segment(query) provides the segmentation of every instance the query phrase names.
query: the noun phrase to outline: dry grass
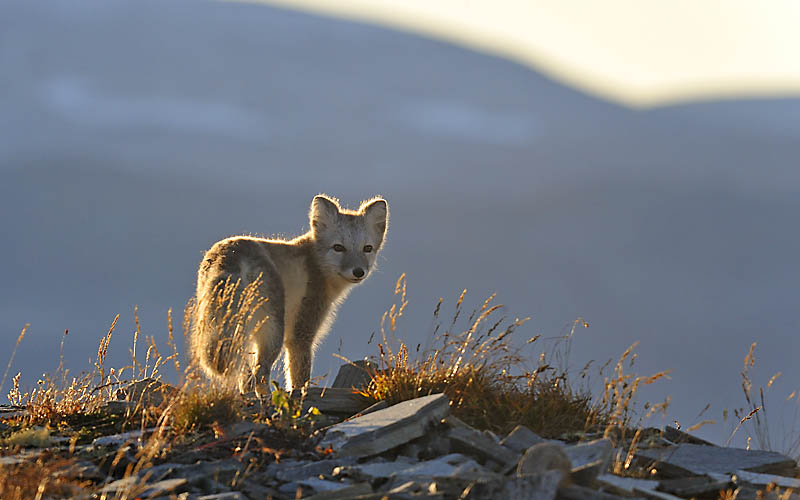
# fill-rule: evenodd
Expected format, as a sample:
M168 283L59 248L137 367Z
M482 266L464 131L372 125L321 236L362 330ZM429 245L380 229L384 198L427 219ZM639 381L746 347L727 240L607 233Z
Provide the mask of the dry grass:
M22 447L52 445L55 435L69 435L72 444L90 441L98 436L155 426L157 428L137 451L135 463L129 464L123 472L124 477L137 474L169 450L176 436L206 431L213 426L222 425L241 418L242 399L239 395L213 385L199 386L191 368L181 371L170 310L167 321L169 355L162 355L152 337L142 337L137 310L133 309L136 326L130 351L131 363L118 369L106 367L109 344L115 330L119 316L115 317L105 335L101 337L91 371L72 377L61 361L54 374L42 377L33 388L23 390L19 373L12 379L13 385L8 396L10 403L26 410L25 415L6 420L12 432L0 441L6 452L14 453ZM47 477L70 463L71 450L66 458L45 454L37 460L11 466L0 466L0 499L68 498L92 488L92 484ZM134 382L144 381L160 383L164 366L173 366L182 389L162 392L166 397L155 403L140 393L124 415L111 414L106 409L106 404L116 397L117 389ZM188 330L191 303L185 314L184 328ZM121 492L120 499L135 491L138 486L134 484L129 492ZM64 333L62 349L68 333ZM24 329L16 345L24 335Z
M72 498L87 495L90 482L71 480L64 477L59 477L58 472L64 470L72 464L71 460L49 455L45 453L35 460L15 465L0 466L0 497L4 500L38 500L44 498Z
M220 282L210 294L197 297L196 301L190 301L186 308L185 327L194 322L195 329L201 334L191 337L192 358L204 358L207 365L218 368L222 375L216 378L215 382L233 387L236 383L240 373L250 371L248 357L242 354L248 351L249 339L248 332L259 331L270 318L263 314L262 307L269 299L259 295L262 284L262 275L260 274L252 281L243 287L241 279L232 280L229 276L224 282ZM209 353L206 344L207 340L215 340L214 350ZM268 386L269 381L261 381Z
M240 420L244 417L244 401L238 393L230 389L206 384L187 384L166 410L169 414L168 421L174 434L183 434L200 431Z
M459 327L466 291L457 300L452 320L444 329L440 320L441 299L434 312L435 327L430 348L418 353L414 360L410 358L408 347L395 338L398 321L407 306L405 275L397 281L395 292L399 300L383 317L381 328L383 342L379 344L379 367L363 394L375 401L384 399L392 403L442 391L450 397L453 414L477 428L505 434L519 424L525 425L544 437L561 437L569 434L604 433L613 438L625 437L631 422L633 397L640 386L651 383L667 374L662 373L649 377L637 377L625 373L623 367L633 348L627 350L617 364L614 376L606 378L604 397L596 403L587 389L576 389L570 385L567 367L557 368L548 363L548 356L541 354L535 367L531 369L520 349L512 346L511 336L528 318L507 321L502 315L503 305L493 305L493 294L468 316L465 327ZM565 339L563 356L568 357L569 344L578 326L589 326L580 319L575 321ZM539 335L526 340L525 345L536 343Z
M549 352L531 356L524 352L541 345L539 335L526 339L519 348L511 341L528 319L506 319L503 306L494 303L494 294L468 314L464 305L466 290L456 301L452 319L441 321L443 301L438 302L433 314L436 325L428 346L411 354L407 345L395 337L406 306L406 282L404 274L397 282L395 292L399 302L383 315L377 369L364 393L368 398L394 403L441 391L450 397L453 414L474 427L504 434L520 423L544 437L574 440L603 435L624 450L614 463L616 473L630 472L634 451L642 439L641 420L666 408L670 401L644 406L645 414L640 416L634 400L641 387L667 377L667 371L644 377L628 373L636 357L633 344L615 362L602 366L603 390L594 397L587 387L575 388L574 380L584 380L590 363L577 374L570 374L566 363L575 331L588 325L578 318ZM195 366L181 367L173 330L171 310L168 315L168 355L162 355L152 337L142 339L137 310L130 364L119 369L106 367L107 351L119 317L115 318L100 342L90 372L72 377L61 361L54 375L43 377L32 389L22 390L20 373L14 376L9 401L27 410L27 417L16 419L0 443L14 453L21 446L50 445L54 436L69 435L74 443L130 429L156 428L122 473L125 477L137 474L166 455L180 440L212 439L205 446L213 445L222 426L252 416L243 397L224 383L199 383ZM71 455L57 456L46 451L37 459L13 466L0 466L0 499L72 497L95 489L97 485L61 479L54 473L72 463ZM121 416L109 415L104 408L119 387L132 382L147 380L160 381L164 367L173 366L180 387L156 405L144 398L134 399L132 409ZM223 321L236 333L253 323L253 308L262 304L248 290L238 293L239 283L227 283L216 297L213 307L221 308ZM742 385L748 407L738 410L739 426L753 425L760 446L770 448L763 387L755 398L750 373L754 360L754 344L745 360ZM277 436L287 429L301 429L299 413L286 402L271 418ZM279 456L281 446L301 446L300 440L257 442L259 450ZM217 350L217 356L230 356L237 339L223 339ZM190 301L185 311L183 324L185 335L189 330L196 305ZM122 498L136 493L137 484L117 495ZM796 454L800 444L799 438L791 443ZM24 328L17 341L18 346L25 334ZM771 386L778 374L766 386Z
M800 393L793 391L785 398L783 411L778 412L779 418L773 415L768 411L769 393L776 381L781 377L782 373L778 372L771 376L765 385L759 386L756 392L754 388L753 371L755 364L755 350L757 343L753 341L744 359L743 369L741 373L741 387L745 402L744 406L733 410L736 423L727 441L726 446L732 442L736 434L743 429L747 429L746 447L750 448L753 444L762 450L776 450L796 459L800 459L800 434L797 430L800 426ZM774 446L771 440L775 433L772 427L776 418L783 423L783 417L788 413L785 405L794 404L792 411L792 421L789 426L782 425L778 434L782 434L779 446ZM723 413L723 420L727 420L730 414L726 409Z

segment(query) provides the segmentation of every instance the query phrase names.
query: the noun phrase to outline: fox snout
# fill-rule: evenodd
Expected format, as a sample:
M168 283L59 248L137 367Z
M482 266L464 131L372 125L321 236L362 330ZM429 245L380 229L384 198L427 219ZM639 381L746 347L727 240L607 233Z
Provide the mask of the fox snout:
M342 276L350 282L357 283L365 279L368 271L364 267L358 266L350 268L346 268L342 270Z

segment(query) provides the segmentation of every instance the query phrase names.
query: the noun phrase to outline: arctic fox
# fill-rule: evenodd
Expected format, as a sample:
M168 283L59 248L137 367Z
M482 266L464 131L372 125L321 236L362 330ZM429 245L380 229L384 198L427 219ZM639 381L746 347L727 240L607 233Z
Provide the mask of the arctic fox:
M194 359L211 378L237 384L241 393L249 392L254 385L258 395L268 395L271 368L284 348L286 352L285 373L287 389L302 388L309 381L315 347L321 342L334 318L336 310L354 285L364 281L374 267L377 255L383 244L388 223L388 203L379 197L364 201L356 211L342 209L336 199L320 194L313 199L309 213L310 231L292 240L268 239L245 236L235 236L217 242L205 254L198 272L196 299L191 338L191 350ZM238 307L250 309L232 321Z

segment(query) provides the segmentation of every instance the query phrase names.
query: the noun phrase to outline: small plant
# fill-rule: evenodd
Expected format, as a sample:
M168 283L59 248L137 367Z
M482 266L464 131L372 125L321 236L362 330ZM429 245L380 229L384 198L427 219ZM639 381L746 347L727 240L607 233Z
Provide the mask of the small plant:
M295 398L287 391L281 388L276 381L271 381L273 388L271 399L274 411L270 419L270 423L279 429L297 432L306 432L312 428L321 415L320 411L315 407L310 407L304 416L302 410L302 400Z

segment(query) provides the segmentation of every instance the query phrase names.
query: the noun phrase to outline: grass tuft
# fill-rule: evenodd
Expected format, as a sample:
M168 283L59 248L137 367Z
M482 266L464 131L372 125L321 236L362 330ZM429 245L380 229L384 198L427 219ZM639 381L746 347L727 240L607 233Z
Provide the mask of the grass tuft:
M34 428L25 428L18 431L14 432L5 439L1 441L3 445L13 447L36 447L41 448L49 446L54 443L51 434L51 430L46 427L36 427Z
M220 387L215 385L191 384L185 386L172 403L172 407L167 410L170 414L168 421L173 433L179 435L226 425L241 420L244 416L244 402L240 394L229 388Z
M386 399L390 404L437 392L443 392L450 398L453 414L474 427L505 434L519 424L526 425L541 436L551 438L573 433L600 432L609 425L625 425L630 416L617 405L628 405L635 389L622 392L621 386L617 387L616 398L594 403L588 390L576 390L569 383L566 368L559 370L548 364L546 354L539 356L537 366L531 370L519 348L512 347L511 337L529 318L507 321L505 316L498 317L503 311L503 305L493 305L494 294L487 299L468 316L465 327L459 328L459 318L463 318L466 289L458 298L452 320L443 329L440 317L443 300L439 301L434 312L435 327L431 347L411 358L406 344L396 340L394 335L406 305L406 280L403 274L397 281L395 293L400 300L383 315L381 326L383 342L379 344L378 367L363 395L375 401ZM569 334L570 338L577 326L586 324L578 319ZM538 341L537 336L527 340L526 345ZM625 384L625 378L614 382Z

